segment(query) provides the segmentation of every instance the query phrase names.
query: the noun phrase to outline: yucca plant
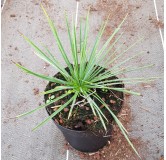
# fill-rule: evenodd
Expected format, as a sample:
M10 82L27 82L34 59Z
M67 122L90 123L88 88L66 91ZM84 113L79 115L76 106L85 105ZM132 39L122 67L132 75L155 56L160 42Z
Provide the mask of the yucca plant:
M67 66L68 71L64 68L62 68L60 63L56 58L49 50L45 45L44 50L40 49L36 44L24 35L22 34L23 38L34 48L36 55L51 65L56 68L63 78L51 77L36 73L17 63L16 64L17 66L27 73L35 76L50 82L56 83L56 85L53 89L45 91L41 94L51 94L62 91L66 91L58 97L53 96L44 104L30 111L17 116L17 117L21 117L32 113L58 101L66 97L71 97L63 104L58 106L56 110L47 118L42 122L36 126L33 130L35 130L47 122L61 112L62 112L65 107L70 106L70 109L68 113L68 119L70 119L72 114L76 108L77 98L80 97L88 103L91 109L94 116L98 117L105 131L107 130L108 119L102 111L94 99L97 99L111 115L119 127L126 139L133 149L140 159L140 157L138 153L129 139L127 130L124 127L110 107L109 107L96 91L98 89L105 91L112 90L110 91L115 91L136 95L140 95L140 93L133 91L127 89L122 87L114 87L119 84L136 84L136 83L153 81L157 77L145 78L123 78L115 79L113 77L117 77L121 74L128 72L144 69L152 66L153 65L148 65L137 67L128 67L121 69L119 69L120 66L126 63L130 60L142 54L144 52L140 52L132 56L117 64L110 68L107 67L111 65L118 59L119 60L129 49L133 48L136 44L142 40L142 38L137 41L126 49L121 52L120 54L114 57L114 56L116 51L112 52L112 48L116 45L123 34L116 36L120 29L122 25L127 17L127 14L119 25L110 36L103 46L99 50L99 43L107 25L108 19L104 22L99 31L95 41L92 48L87 48L87 43L89 32L89 10L86 19L84 26L81 20L80 23L79 30L77 27L77 11L76 14L76 19L75 23L69 24L67 15L65 13L65 19L70 43L72 60L70 60L65 51L58 34L57 29L48 15L46 11L42 5L40 5L47 19L61 54ZM109 53L112 53L109 56L114 58L106 60ZM116 38L112 43L112 41L116 37Z

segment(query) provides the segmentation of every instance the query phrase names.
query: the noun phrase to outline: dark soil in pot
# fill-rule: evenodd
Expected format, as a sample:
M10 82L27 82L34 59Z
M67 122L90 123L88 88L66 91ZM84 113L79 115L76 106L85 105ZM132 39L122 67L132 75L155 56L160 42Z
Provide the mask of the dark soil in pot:
M83 105L79 104L75 106L74 107L71 117L68 120L68 114L70 109L70 105L68 106L62 111L54 117L53 116L53 120L57 126L62 132L66 139L70 144L72 146L76 149L80 151L87 152L94 152L98 150L104 146L110 138L112 129L112 125L113 118L107 110L98 100L93 98L97 105L98 105L109 121L110 122L106 125L108 130L106 134L104 130L102 124L99 119L99 118L94 116L88 103L84 103ZM113 91L100 89L96 89L96 92L105 102L116 115L120 112L123 102L123 97L124 97L122 92ZM50 115L55 111L57 107L54 107L60 105L61 105L68 101L71 97L69 95L66 99L66 97L46 107L46 109L49 115ZM68 90L64 91L55 92L55 93L48 94L44 96L45 102L52 96L57 97L63 94ZM58 84L51 82L50 81L46 87L45 91L55 88ZM123 84L118 84L111 87L122 88L125 86ZM64 79L62 75L58 73L54 76L60 79ZM79 96L76 102L84 100L82 99L84 98L80 97ZM112 78L108 78L108 80L113 79L119 79L116 77L110 77ZM68 71L69 72L68 68L64 68ZM104 68L103 71L105 70Z

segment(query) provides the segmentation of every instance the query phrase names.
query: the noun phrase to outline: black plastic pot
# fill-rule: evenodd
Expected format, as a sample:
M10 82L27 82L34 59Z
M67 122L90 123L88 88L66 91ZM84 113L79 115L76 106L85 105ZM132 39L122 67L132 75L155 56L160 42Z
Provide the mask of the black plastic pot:
M111 133L112 131L112 127L110 127L109 132L108 130L107 136L98 136L94 134L91 132L85 131L81 131L71 130L64 127L58 124L54 121L57 127L60 129L63 134L65 138L69 143L72 147L80 151L85 152L95 152L104 147L107 143L110 138Z
M65 138L71 146L77 150L84 152L95 152L104 147L110 139L112 132L112 126L107 127L107 134L103 136L104 135L95 135L95 133L88 131L82 131L72 130L64 127L58 124L53 120L53 121L55 124L60 130L63 134ZM47 112L50 116L50 113L48 109L48 107L46 107Z
M110 140L112 132L112 125L111 125L108 127L107 128L108 131L106 135L105 136L101 135L96 135L92 132L88 131L82 131L72 130L64 127L58 124L53 120L55 124L61 131L66 139L72 147L80 151L85 152L95 152L102 148L107 144L108 140ZM46 87L45 91L51 89L51 83L50 81ZM53 113L50 112L49 106L47 106L46 109L49 115ZM44 95L45 103L49 95ZM124 85L120 85L120 89L122 87L124 87ZM121 96L122 100L123 98L123 93ZM119 112L121 108L120 106L119 110ZM117 78L116 76L115 78ZM56 75L55 76L56 78Z

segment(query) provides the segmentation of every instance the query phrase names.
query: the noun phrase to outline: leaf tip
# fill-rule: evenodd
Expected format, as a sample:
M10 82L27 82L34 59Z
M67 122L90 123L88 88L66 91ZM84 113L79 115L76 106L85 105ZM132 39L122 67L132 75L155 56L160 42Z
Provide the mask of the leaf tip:
M36 129L34 128L30 131L34 132Z
M12 60L10 61L14 64L15 64L17 63Z
M40 96L45 94L45 92L41 92L37 95L41 95Z
M23 33L22 33L18 30L16 31L22 36L24 36Z
M44 7L41 1L40 6L43 10L44 8Z
M35 127L30 131L36 131L39 127L40 126L37 126Z

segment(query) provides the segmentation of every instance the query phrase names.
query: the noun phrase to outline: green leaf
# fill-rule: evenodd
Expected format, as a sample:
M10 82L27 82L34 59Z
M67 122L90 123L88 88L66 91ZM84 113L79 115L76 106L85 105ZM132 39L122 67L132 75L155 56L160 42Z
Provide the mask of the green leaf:
M33 72L30 70L24 67L17 63L15 63L17 67L18 67L24 71L25 72L29 74L33 75L37 77L48 81L53 82L60 84L68 84L68 82L66 81L61 80L54 77L47 76Z
M74 47L73 43L70 29L67 15L65 14L66 25L67 27L68 35L70 43L71 51L72 57L74 62L75 60ZM73 76L74 77L76 78L74 74L74 73L73 69L71 73Z
M92 52L87 66L86 69L85 74L86 72L86 74L83 80L87 80L87 79L91 73L95 64L96 58L95 52L97 48L98 44L98 40L95 44L95 50L94 48ZM108 39L101 49L98 53L97 56L100 57L101 55L107 47L115 35L117 34L121 27L127 17L128 14L127 14L119 25L114 31L113 33ZM105 27L105 25L103 28L104 31ZM99 38L100 40L100 35Z
M61 54L63 57L63 58L65 61L70 70L71 74L73 72L73 68L69 60L65 51L58 35L57 30L52 21L48 15L45 9L41 3L41 7L48 21L48 22L53 34L56 41Z
M53 113L47 118L39 124L34 128L33 127L33 131L37 129L43 125L55 116L61 111L68 105L73 101L76 96L76 94L64 104L60 107Z
M91 80L99 74L104 69L102 68L106 68L109 64L108 61L109 63L111 56L113 56L119 47L109 56L110 57L109 59L108 57L108 56L107 56L110 51L119 40L121 37L123 33L121 33L119 37L118 35L118 37L114 42L109 48L109 49L105 51L105 53L99 56L98 55L96 59L97 59L96 65L97 64L99 65L94 66L90 74L90 75L87 80L89 81ZM102 65L102 67L98 67L100 66L101 63ZM105 64L102 64L103 63Z
M74 106L78 95L77 93L76 96L74 98L71 106L70 109L68 116L68 120L69 119L72 113L73 109Z
M124 64L130 60L133 59L138 56L144 53L143 51L140 52L134 55L129 58L128 58L114 66L109 70L113 71L113 69L118 67L122 65L123 64Z
M146 80L148 81L149 80L154 80L162 77L149 77L145 78L147 77L143 77L139 78L141 77L137 77L135 78L120 78L116 79L108 80L97 82L97 84L101 84L115 82L124 81L125 84L127 82L125 81L130 81L130 80L134 81L138 82L136 81L143 80L147 81Z
M123 53L125 53L129 50L131 49L137 44L145 38L141 38L136 41L126 49L127 50L122 51L122 53L117 56L113 59L111 60L109 64L111 64L116 60L122 56L125 54Z
M108 70L101 74L97 76L93 79L92 78L91 82L96 82L104 80L111 77L118 76L118 75L133 71L140 70L154 66L153 64L149 64L151 65L146 65L138 67L131 67L133 66L129 67L131 66L124 68L123 68L113 71L112 72Z
M105 106L112 116L117 124L118 124L118 126L122 132L127 141L137 155L141 160L141 158L139 154L135 148L132 143L129 139L126 133L128 133L122 124L116 116L109 108L105 102L96 94L93 96L96 98Z
M101 110L99 106L96 104L94 100L92 100L89 96L90 100L90 103L91 101L94 106L97 112L98 109L99 112L108 123L108 120Z
M99 88L104 89L113 90L125 93L130 94L141 96L141 94L137 92L131 91L124 88L118 88L112 87L108 87L104 85L98 85L94 83L89 83L89 85L86 85L86 87L91 88Z
M18 118L34 113L36 111L46 107L47 106L65 97L68 95L69 95L69 93L65 93L67 94L64 94L57 98L53 100L50 100L50 102L40 106L30 111L24 113L17 116L15 117Z
M91 95L85 92L83 92L85 100L86 98L88 102L89 103L91 108L94 115L97 116L96 112L92 103L91 104L91 99L89 98L90 96Z
M113 76L116 75L122 74L133 71L141 70L147 68L153 67L155 65L151 64L150 65L146 65L137 67L129 67L131 66L124 68L117 70L119 71L110 72Z
M60 68L59 62L56 61L54 57L54 61L53 61L40 49L38 49L40 48L36 46L29 38L22 34L23 38L34 48L36 52L34 52L38 57L42 59L46 62L58 69L60 71L63 76L64 74L64 77L70 77L68 73L61 67Z
M94 111L95 109L96 111L103 126L105 130L106 132L107 130L106 125L102 117L102 116L108 121L106 117L104 115L98 108L98 107L94 101L89 97L87 98L90 99L89 103L92 109L93 107ZM97 115L95 114L94 114L95 116Z
M136 95L141 96L141 94L137 92L132 91L122 88L111 88L107 87L109 88L106 87L108 90L108 88L111 90L119 91L124 93Z
M73 87L69 86L58 86L53 89L43 92L39 93L42 94L47 94L59 91L67 89L73 89Z
M87 58L87 52L86 47L87 49L87 44L89 29L89 16L90 10L88 10L88 13L86 17L86 21L84 29L84 34L82 39L82 34L81 29L82 27L80 23L80 48L81 46L80 55L80 66L79 73L79 77L82 79L84 75L84 71L86 66Z

